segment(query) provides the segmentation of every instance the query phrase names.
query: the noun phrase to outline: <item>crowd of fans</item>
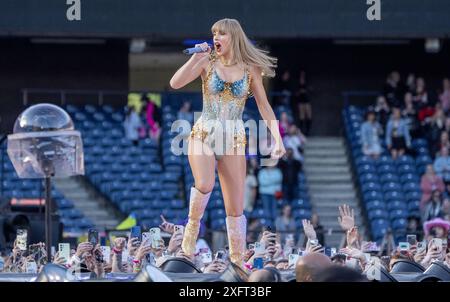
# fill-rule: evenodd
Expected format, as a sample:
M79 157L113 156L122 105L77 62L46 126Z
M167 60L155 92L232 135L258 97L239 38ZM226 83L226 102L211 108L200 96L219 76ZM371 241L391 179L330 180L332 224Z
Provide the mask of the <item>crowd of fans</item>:
M450 143L449 139L450 123L450 82L448 78L443 79L441 88L435 95L428 90L424 79L413 74L408 75L405 82L401 81L401 75L394 70L387 78L382 94L377 99L376 104L366 112L366 121L361 127L362 150L365 155L375 158L379 157L383 151L382 139L386 140L385 145L390 152L393 159L405 154L415 155L411 147L412 139L419 138L425 138L428 142L432 158L434 160L433 164L428 165L421 179L421 185L422 196L420 204L421 215L420 219L423 223L438 218L450 222L450 160L449 153Z
M450 268L450 255L446 240L436 240L436 238L448 238L450 223L436 222L425 225L427 236L423 241L412 242L406 248L401 244L388 254L373 242L363 241L355 222L353 209L343 204L339 209L338 221L344 233L345 247L338 249L322 245L311 221L302 220L305 243L295 239L294 233L285 233L282 227L278 230L266 230L259 234L254 242L249 242L243 269L249 274L249 281L281 281L280 273L287 270L294 270L296 282L323 281L369 281L368 272L377 265L387 271L391 270L396 261L404 259L417 263L426 268L435 261L439 261ZM214 253L201 237L198 241L196 254L192 257L183 253L181 247L183 228L164 220L159 227L162 233L169 234L171 238L166 245L162 238L155 243L153 237L133 236L113 238L109 247L100 246L97 239L79 244L71 251L69 260L62 257L59 251L51 258L53 263L69 268L74 272L91 272L91 278L101 279L108 273L139 273L145 265L151 264L164 270L166 262L171 259L185 259L203 273L222 273L229 264L226 245ZM3 264L1 272L38 273L46 263L45 245L41 243L29 246L26 250L21 249L17 239L10 254L1 259ZM289 205L283 209L283 216L277 222L277 227L289 223Z

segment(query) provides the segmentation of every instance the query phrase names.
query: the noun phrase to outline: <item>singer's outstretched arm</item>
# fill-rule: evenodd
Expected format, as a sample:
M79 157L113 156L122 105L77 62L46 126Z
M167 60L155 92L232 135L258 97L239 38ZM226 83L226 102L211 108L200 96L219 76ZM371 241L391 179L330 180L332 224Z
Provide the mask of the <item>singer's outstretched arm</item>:
M174 89L179 89L183 87L196 79L200 74L202 77L206 76L206 69L208 65L209 59L209 52L203 53L197 53L192 56L173 76L170 81L170 86Z

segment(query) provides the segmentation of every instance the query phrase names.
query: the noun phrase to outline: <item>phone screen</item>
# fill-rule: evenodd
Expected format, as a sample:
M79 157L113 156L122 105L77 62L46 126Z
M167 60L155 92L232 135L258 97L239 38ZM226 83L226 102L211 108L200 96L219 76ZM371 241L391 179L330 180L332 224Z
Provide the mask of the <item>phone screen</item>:
M88 241L95 247L98 243L98 231L94 229L90 229L88 233Z
M138 238L139 241L141 241L141 227L139 226L135 226L131 228L131 231L130 238Z
M160 229L158 228L151 228L150 230L150 234L152 239L151 244L152 244L152 248L157 248L161 239Z
M408 242L410 246L418 244L417 243L417 239L416 235L407 235L407 242Z
M67 264L70 258L70 244L68 243L60 243L59 242L58 247L59 256L65 259L65 264Z
M110 263L111 252L111 248L108 246L101 246L100 248L103 255L104 260L108 263Z
M27 230L23 229L18 229L17 232L17 238L16 236L17 241L17 245L21 251L26 251L27 249Z
M150 232L142 232L142 244L146 246L150 246L152 242L151 236Z
M254 260L253 267L257 269L262 269L263 267L263 258L259 257L258 258L254 258Z

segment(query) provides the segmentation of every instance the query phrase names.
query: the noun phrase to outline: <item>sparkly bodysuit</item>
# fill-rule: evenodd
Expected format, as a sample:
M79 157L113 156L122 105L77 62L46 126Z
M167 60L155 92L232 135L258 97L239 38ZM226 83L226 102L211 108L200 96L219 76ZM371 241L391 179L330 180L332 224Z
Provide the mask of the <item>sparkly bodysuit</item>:
M245 67L244 75L241 79L231 83L222 80L217 73L215 66L215 58L211 58L209 63L207 75L202 81L203 103L203 108L201 116L195 123L191 132L191 138L198 138L212 149L217 160L232 148L238 147L246 145L246 135L242 115L245 105L246 100L251 94L250 86L251 82L251 78L249 69Z

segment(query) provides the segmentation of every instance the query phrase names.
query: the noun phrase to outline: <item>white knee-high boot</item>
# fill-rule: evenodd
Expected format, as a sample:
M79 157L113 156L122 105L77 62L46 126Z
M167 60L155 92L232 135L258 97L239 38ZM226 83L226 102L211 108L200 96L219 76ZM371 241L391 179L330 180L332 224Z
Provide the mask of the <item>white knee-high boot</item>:
M243 265L245 249L246 249L246 238L247 224L246 217L243 215L237 217L231 216L227 216L226 219L227 233L228 237L230 258L232 262L242 267Z
M192 255L195 253L196 243L200 227L200 221L203 216L206 207L209 199L212 192L204 194L194 187L191 187L189 209L189 218L188 222L185 227L183 239L182 244L182 249L184 253L188 255Z

